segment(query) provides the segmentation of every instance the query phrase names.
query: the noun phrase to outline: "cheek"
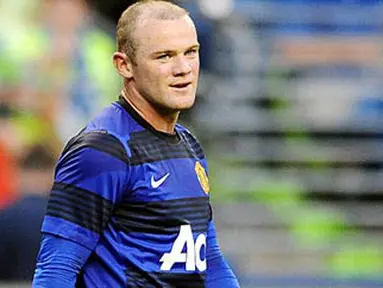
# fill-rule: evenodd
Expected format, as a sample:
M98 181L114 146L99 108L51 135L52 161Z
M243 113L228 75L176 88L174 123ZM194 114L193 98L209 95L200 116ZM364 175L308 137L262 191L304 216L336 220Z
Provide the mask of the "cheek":
M171 69L168 67L162 66L164 67L160 67L157 71L159 72L157 74L156 72L156 77L157 81L161 83L161 85L168 85L170 81L169 78L171 77L172 73L171 74Z
M144 69L140 71L140 79L141 85L147 86L146 90L147 89L150 89L155 87L159 85L161 81L161 72L157 70L149 69Z
M200 66L199 61L195 61L197 62L192 63L191 68L192 66L192 70L196 76L197 74L198 76Z

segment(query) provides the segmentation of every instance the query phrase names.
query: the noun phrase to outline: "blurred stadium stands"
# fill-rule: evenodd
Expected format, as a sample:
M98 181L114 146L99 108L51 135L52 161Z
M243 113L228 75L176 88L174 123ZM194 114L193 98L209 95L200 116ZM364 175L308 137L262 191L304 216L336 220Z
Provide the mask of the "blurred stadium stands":
M234 10L228 19L217 22L211 57L211 67L202 82L201 103L196 113L195 126L208 146L208 156L215 161L211 167L215 213L221 244L241 276L242 284L252 287L383 287L383 255L383 202L382 105L382 1L236 1Z
M265 1L237 0L232 2L231 11L218 15L197 6L197 1L179 1L192 11L201 34L203 68L196 107L183 119L198 135L209 157L214 215L221 245L229 261L240 278L243 287L383 287L383 81L383 0L273 0Z

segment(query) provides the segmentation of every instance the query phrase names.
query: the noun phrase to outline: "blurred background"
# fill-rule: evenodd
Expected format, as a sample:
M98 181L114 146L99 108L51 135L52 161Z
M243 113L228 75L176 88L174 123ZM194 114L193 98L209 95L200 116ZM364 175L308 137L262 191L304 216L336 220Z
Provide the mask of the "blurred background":
M185 0L176 2L189 10L197 25L201 46L201 61L202 69L197 103L193 109L182 115L181 121L199 137L209 159L214 213L221 247L244 287L383 287L383 4L383 0ZM39 231L51 182L55 162L66 141L106 104L116 99L120 89L120 79L114 71L111 59L114 48L114 29L121 12L133 1L117 0L0 0L0 283L0 287L28 287L32 277L40 235Z

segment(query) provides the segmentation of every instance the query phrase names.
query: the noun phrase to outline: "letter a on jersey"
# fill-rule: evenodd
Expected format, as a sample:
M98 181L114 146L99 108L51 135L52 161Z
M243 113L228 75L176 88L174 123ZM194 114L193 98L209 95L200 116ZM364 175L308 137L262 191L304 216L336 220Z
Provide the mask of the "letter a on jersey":
M162 264L160 269L164 271L170 271L175 263L185 263L185 269L188 271L195 271L197 267L198 271L205 271L207 267L206 259L200 259L200 252L203 246L206 248L206 236L203 234L198 235L195 244L194 241L191 226L189 225L182 225L179 233L172 247L171 253L164 253L160 260ZM186 251L182 252L185 246L186 244Z

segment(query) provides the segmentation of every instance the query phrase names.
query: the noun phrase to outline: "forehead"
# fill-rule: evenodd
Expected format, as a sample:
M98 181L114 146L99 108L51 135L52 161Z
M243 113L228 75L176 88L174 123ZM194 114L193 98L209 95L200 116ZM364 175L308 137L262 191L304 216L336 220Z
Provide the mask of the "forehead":
M158 51L173 50L180 50L189 48L191 46L198 44L197 33L193 21L186 15L178 19L171 20L145 19L139 23L135 32L135 36L138 46L138 52L145 52L150 53Z

